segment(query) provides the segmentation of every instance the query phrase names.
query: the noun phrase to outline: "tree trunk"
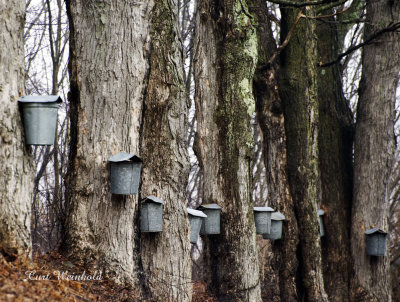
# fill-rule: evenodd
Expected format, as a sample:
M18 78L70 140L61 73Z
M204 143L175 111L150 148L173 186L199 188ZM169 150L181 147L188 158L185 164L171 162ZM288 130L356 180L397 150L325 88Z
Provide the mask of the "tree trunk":
M299 13L307 13L308 17L314 15L314 8L310 7L302 12L299 9L288 8L281 8L281 31L282 41L285 40L291 28L298 22L289 43L281 54L281 59L279 79L280 87L280 95L284 105L285 126L287 138L287 166L289 179L290 191L294 201L294 206L299 229L300 247L299 255L301 264L304 293L299 288L299 296L308 301L328 301L324 286L322 270L321 243L318 228L317 210L320 203L320 190L318 160L318 102L316 64L315 60L317 52L315 41L315 21L305 18L300 18Z
M208 268L211 272L211 276L207 276L214 292L223 301L261 301L258 266L251 186L251 161L253 154L253 138L251 124L251 119L254 112L254 104L251 81L257 61L257 38L245 0L223 1L198 1L194 53L196 93L195 97L197 126L195 149L204 176L203 203L217 203L222 207L221 220L221 235L208 236L206 252Z
M151 30L151 40L150 71L145 102L141 150L143 165L141 189L141 200L149 195L156 195L165 201L163 215L164 224L162 233L141 233L141 254L148 292L159 301L190 301L192 296L189 227L186 211L186 198L185 194L188 177L189 165L186 140L188 123L187 118L188 109L183 72L183 65L182 46L178 38L177 9L176 2L169 0L157 1L153 11Z
M275 285L269 280L263 280L264 292L268 292L270 301L298 301L298 295L296 283L296 276L298 268L297 251L299 239L297 222L294 210L293 198L290 194L287 171L287 161L286 138L284 125L283 106L282 101L279 95L277 74L279 66L276 61L267 64L277 50L274 38L272 34L270 21L267 17L267 9L264 0L254 0L250 5L257 22L258 47L259 59L253 83L256 100L257 117L262 134L263 157L266 170L266 180L268 188L268 197L269 205L284 214L286 218L282 235L282 239L271 243L273 248L273 262L267 264L272 270L272 274L277 280Z
M69 67L71 86L69 98L71 122L70 165L66 182L67 193L65 230L66 236L64 241L65 253L87 263L94 263L102 267L111 277L134 284L138 281L139 258L138 229L136 224L138 211L138 196L110 195L107 158L121 151L138 154L142 112L142 106L145 96L148 68L150 13L153 7L153 1L91 1L71 0L66 2L70 26L70 58Z
M354 150L354 186L352 216L352 254L354 263L355 275L352 285L352 301L391 301L390 274L388 248L385 257L372 257L366 255L364 231L376 227L388 231L389 177L393 164L395 143L394 130L395 94L399 79L400 61L400 44L399 33L385 33L368 45L364 47L362 59L362 75L360 83ZM400 22L400 1L368 1L364 37L369 37L374 33L390 25Z
M30 256L31 250L31 204L33 192L33 181L35 170L29 150L24 144L22 123L17 102L24 92L24 48L23 41L25 10L25 1L21 0L2 1L0 7L0 61L0 168L0 252L10 255L23 255Z
M353 138L352 115L343 95L341 82L340 67L338 63L330 67L318 69L319 128L318 142L319 150L319 162L321 182L322 206L325 212L324 219L325 235L322 239L323 271L326 290L330 301L344 302L349 300L349 294L351 270L350 234L351 222L352 176L352 148ZM317 62L330 62L336 58L338 49L337 26L332 16L329 22L318 22L316 28L318 52L319 58ZM334 11L330 10L323 13L325 15L331 15Z

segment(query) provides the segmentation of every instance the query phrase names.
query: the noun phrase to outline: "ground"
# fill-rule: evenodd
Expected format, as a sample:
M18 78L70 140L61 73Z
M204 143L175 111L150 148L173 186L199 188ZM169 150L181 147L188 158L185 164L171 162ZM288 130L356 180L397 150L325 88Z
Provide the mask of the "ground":
M30 261L25 259L21 259L10 255L5 256L0 253L0 301L19 301L23 302L34 301L143 301L135 290L127 288L103 277L99 280L93 281L79 281L63 280L61 272L64 272L64 279L68 270L69 276L77 276L78 271L80 276L84 270L86 276L96 276L93 271L75 265L57 253L53 253L35 257ZM213 302L217 301L205 292L205 285L197 281L194 285L193 302ZM54 271L60 271L60 281L57 274L53 274Z

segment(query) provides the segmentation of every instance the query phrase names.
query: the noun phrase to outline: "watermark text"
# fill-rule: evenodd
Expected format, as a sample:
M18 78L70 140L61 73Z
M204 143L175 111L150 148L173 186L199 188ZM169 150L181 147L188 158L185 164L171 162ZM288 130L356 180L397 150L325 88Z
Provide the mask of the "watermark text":
M75 273L67 271L60 271L56 270L51 273L50 272L46 273L40 272L40 273L34 270L26 271L25 274L29 280L34 281L56 280L73 281L99 281L103 279L101 270L100 272L96 271L92 274L85 273L86 271Z

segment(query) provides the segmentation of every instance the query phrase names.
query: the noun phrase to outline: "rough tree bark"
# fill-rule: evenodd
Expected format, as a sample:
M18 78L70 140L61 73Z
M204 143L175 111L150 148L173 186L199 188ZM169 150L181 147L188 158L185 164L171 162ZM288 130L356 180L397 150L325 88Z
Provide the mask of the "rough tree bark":
M261 0L252 0L250 5L251 11L256 19L258 42L258 66L253 81L256 104L257 118L262 135L263 157L266 169L268 192L267 198L270 206L284 214L286 218L282 240L272 242L273 262L268 264L272 269L272 274L276 280L276 284L271 284L271 280L263 280L262 286L269 295L268 299L272 301L298 301L298 295L296 283L296 274L298 269L297 250L299 240L297 222L294 210L293 198L290 194L287 171L287 153L282 100L279 95L277 74L279 67L276 60L268 63L277 50L266 8L265 1Z
M315 44L315 25L314 20L306 18L300 18L300 13L311 16L315 14L315 8L309 7L301 12L297 9L282 6L281 33L282 41L285 40L291 28L298 22L289 43L280 55L279 92L284 105L285 127L287 139L287 162L290 190L292 196L299 229L300 246L299 255L301 266L302 285L299 289L299 297L308 301L328 301L324 286L322 270L321 243L318 229L317 210L320 203L320 191L318 161L318 99L316 65L315 59L317 54L317 48Z
M397 31L383 34L364 48L362 58L362 75L360 83L354 150L354 191L353 196L351 246L355 272L355 276L352 283L352 301L391 301L389 260L388 250L385 257L370 257L365 254L365 231L374 227L382 228L388 232L389 180L390 173L393 165L395 141L394 136L394 109L396 88L398 84L400 65L400 35ZM368 1L364 37L368 37L387 26L400 22L400 1Z
M343 95L340 74L340 64L335 64L330 67L317 69L318 75L319 125L318 143L322 201L321 206L325 212L324 219L325 235L322 239L323 268L325 287L330 301L344 302L349 300L351 269L350 235L351 221L352 177L352 147L353 139L352 114ZM338 47L337 26L332 16L329 22L316 22L316 38L318 50L318 62L329 62L335 59L338 53ZM330 15L334 12L330 10L323 13L325 15Z
M253 139L250 121L254 111L254 100L252 94L252 79L257 60L257 38L245 0L217 1L198 1L194 55L194 65L196 89L195 101L196 107L197 130L194 148L204 175L204 203L217 203L222 207L221 220L221 235L209 236L205 250L208 268L212 275L207 277L212 289L219 299L226 301L260 301L259 273L251 192L251 160L253 153Z
M138 230L135 222L137 217L138 201L137 195L133 196L110 195L107 158L121 151L139 154L139 141L142 111L142 104L144 100L148 69L150 14L153 7L153 1L91 1L71 0L66 2L70 26L70 58L69 67L71 86L69 98L71 123L70 158L70 165L66 183L67 193L64 250L66 254L84 262L97 264L103 268L109 276L134 284L139 281L138 270L140 266L138 236Z
M165 201L163 214L164 218L163 233L142 233L140 249L147 288L150 294L159 301L191 301L192 292L189 229L186 211L186 201L185 194L188 177L189 165L186 140L188 123L187 119L188 107L183 72L183 61L182 46L178 38L177 10L176 1L164 0L157 2L153 10L151 30L150 34L151 40L150 71L144 106L144 113L143 130L141 134L141 151L143 162L141 193L142 199L149 195L156 195Z
M25 146L23 136L23 128L17 101L24 92L24 48L23 41L25 10L25 1L21 0L1 1L0 7L0 62L0 168L0 251L9 255L23 255L30 256L31 250L31 203L33 192L33 180L35 171L32 159L29 155L29 150Z

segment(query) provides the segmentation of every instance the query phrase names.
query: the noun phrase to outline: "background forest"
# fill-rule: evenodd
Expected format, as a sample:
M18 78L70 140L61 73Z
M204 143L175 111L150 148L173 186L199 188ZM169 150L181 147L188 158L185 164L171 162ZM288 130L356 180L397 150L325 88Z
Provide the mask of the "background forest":
M400 1L396 0L148 0L144 1L128 0L0 0L0 226L0 250L4 264L20 258L57 252L76 265L101 271L106 277L135 291L142 301L202 301L193 294L193 285L202 285L209 296L220 301L400 301L400 151L399 147ZM25 145L24 131L17 100L24 95L60 95L63 101L59 108L55 142L50 146ZM115 195L110 192L108 158L122 151L138 155L143 161L138 195ZM221 234L200 237L195 244L189 242L190 226L186 209L216 202L221 208ZM268 240L256 234L253 209L268 206L285 215L281 240ZM139 231L142 200L151 195L163 199L163 232L149 233ZM385 256L374 257L366 254L366 230L378 228L388 233ZM324 236L320 236L318 209L323 209Z

